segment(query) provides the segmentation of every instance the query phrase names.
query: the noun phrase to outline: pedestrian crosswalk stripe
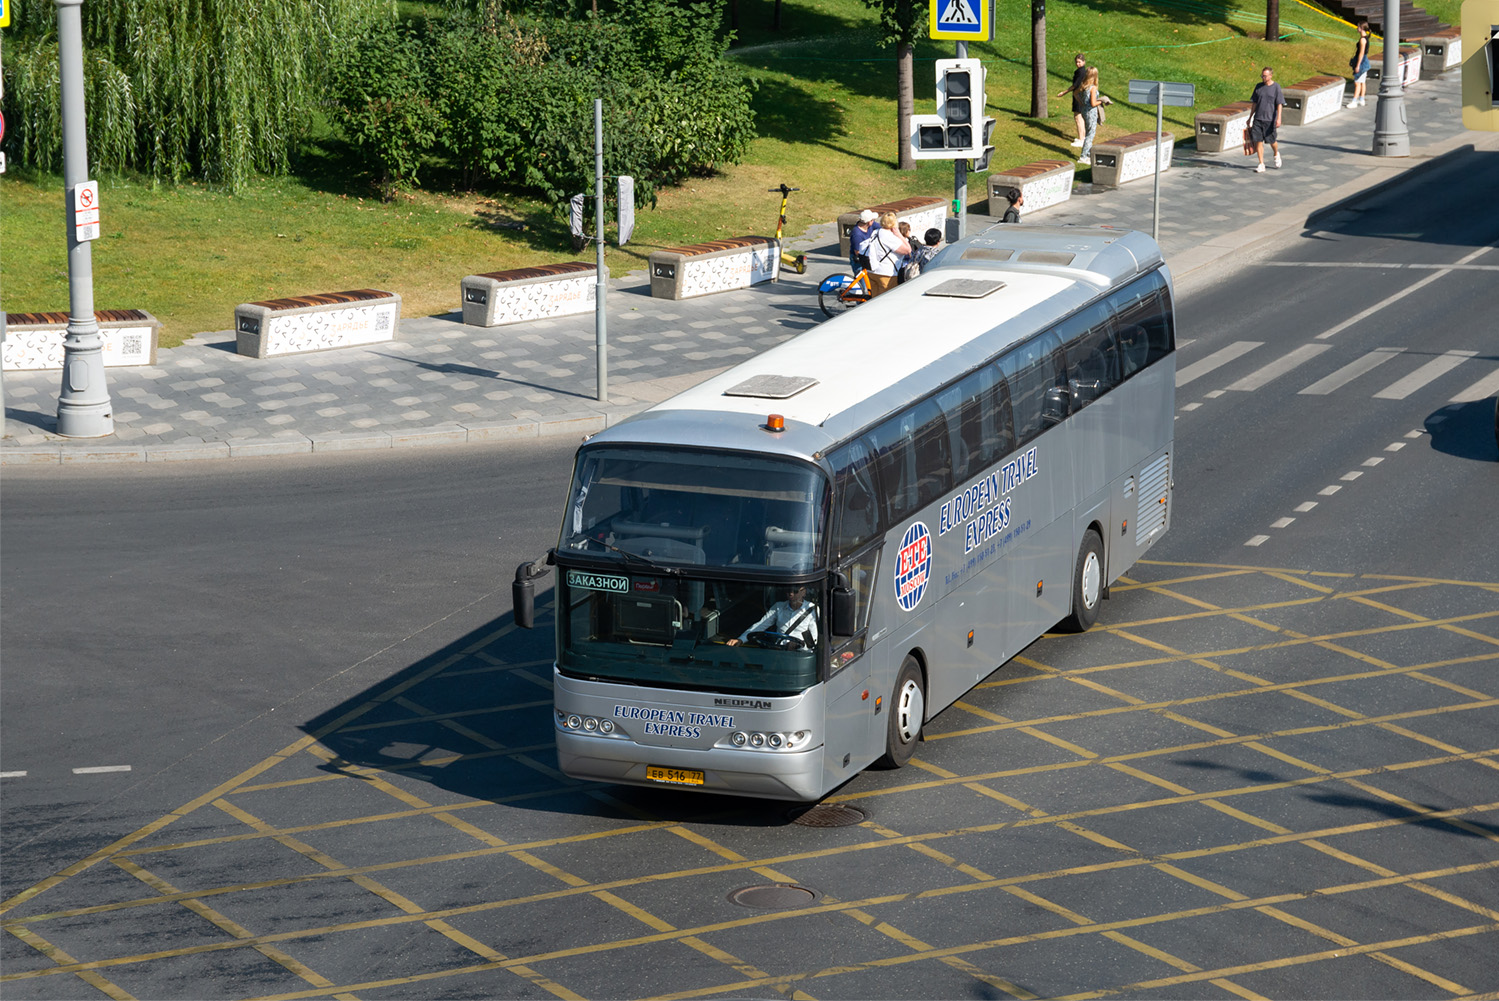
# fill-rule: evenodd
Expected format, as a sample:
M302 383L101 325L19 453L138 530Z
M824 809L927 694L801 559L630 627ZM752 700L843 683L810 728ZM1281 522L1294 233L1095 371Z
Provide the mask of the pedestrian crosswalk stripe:
M1469 386L1451 398L1448 402L1455 403L1475 402L1499 393L1499 368L1488 375Z
M1417 390L1462 364L1465 360L1476 355L1477 351L1455 350L1447 352L1423 365L1411 373L1374 394L1377 399L1403 400Z
M1280 376L1285 374L1331 348L1329 344L1307 344L1299 347L1227 387L1231 391L1247 392L1257 390Z
M1175 385L1179 388L1199 378L1263 345L1264 342L1238 341L1198 361L1178 370Z
M1343 386L1401 353L1405 349L1398 348L1379 348L1359 358L1326 377L1308 386L1300 391L1300 395L1326 395Z

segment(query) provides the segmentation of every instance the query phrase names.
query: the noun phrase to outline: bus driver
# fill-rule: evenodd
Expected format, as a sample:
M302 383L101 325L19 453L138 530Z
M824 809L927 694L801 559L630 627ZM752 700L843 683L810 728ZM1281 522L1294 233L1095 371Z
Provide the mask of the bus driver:
M816 605L806 600L806 585L788 587L786 599L774 603L764 615L735 639L730 639L726 645L735 646L745 643L751 634L767 630L799 640L806 649L815 646L817 639Z

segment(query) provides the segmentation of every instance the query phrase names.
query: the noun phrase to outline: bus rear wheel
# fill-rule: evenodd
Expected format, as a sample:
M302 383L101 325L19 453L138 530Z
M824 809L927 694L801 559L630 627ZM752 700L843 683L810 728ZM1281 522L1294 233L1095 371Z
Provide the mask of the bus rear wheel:
M887 751L876 763L881 768L898 768L904 766L913 755L921 734L924 721L925 701L920 665L913 656L908 655L904 660L893 691L887 721Z
M1089 529L1084 535L1080 547L1074 572L1071 615L1064 621L1067 630L1075 632L1084 632L1094 624L1098 617L1103 588L1103 549L1101 539L1096 531Z

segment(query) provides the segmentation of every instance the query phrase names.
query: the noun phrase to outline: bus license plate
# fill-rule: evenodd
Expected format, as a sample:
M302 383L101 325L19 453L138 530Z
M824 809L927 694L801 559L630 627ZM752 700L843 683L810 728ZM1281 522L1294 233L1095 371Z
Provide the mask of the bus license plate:
M653 781L675 784L698 785L703 785L705 780L703 771L661 767L647 765L647 778Z

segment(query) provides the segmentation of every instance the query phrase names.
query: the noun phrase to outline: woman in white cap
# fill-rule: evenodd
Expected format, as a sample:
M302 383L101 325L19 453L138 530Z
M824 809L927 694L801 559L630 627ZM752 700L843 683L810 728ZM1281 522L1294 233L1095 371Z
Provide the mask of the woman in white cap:
M867 254L867 248L870 241L880 229L877 214L868 208L860 212L859 221L851 231L849 239L850 251L849 265L853 273L868 269L870 263Z

